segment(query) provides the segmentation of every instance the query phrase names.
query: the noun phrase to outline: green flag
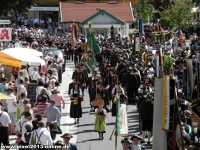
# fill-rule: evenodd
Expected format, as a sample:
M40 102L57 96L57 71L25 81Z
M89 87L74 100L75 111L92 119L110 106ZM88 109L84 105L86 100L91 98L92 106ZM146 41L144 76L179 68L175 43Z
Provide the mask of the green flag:
M95 53L96 54L100 53L100 50L95 37L94 34L94 32L93 31L89 31L87 34L88 45L89 49Z
M95 70L94 63L94 59L91 57L87 57L86 60L86 64L91 73L93 73L93 70Z

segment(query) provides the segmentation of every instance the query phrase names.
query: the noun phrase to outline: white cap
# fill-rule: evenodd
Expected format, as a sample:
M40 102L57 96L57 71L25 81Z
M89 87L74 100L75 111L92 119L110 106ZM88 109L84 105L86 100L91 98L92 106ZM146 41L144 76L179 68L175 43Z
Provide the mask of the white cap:
M31 66L31 64L32 63L28 62L28 65Z

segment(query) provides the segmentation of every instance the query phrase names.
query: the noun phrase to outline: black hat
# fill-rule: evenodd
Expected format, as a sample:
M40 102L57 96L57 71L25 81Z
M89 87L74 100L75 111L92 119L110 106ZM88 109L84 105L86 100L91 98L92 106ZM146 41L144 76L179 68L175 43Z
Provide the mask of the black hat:
M138 138L138 140L142 140L142 138L141 137L137 135L133 135L130 139L131 140L133 140L133 138Z
M121 140L121 143L129 143L130 145L129 139L127 138L125 138Z
M55 103L55 100L49 100L49 102L54 103Z
M31 115L32 114L28 111L24 113L25 118L26 117L30 117Z
M67 133L66 133L63 135L59 137L64 138L73 138L73 136L71 134Z
M64 146L64 143L62 141L58 140L59 141L56 141L55 145L62 146Z

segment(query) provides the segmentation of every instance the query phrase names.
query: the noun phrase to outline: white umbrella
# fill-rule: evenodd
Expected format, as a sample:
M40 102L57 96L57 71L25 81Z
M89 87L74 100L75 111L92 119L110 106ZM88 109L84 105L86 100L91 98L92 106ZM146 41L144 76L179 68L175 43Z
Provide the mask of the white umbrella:
M3 52L10 55L11 53L14 54L18 53L23 54L28 54L32 56L36 56L41 57L43 56L42 52L37 51L33 49L27 48L8 48L10 49L6 49L1 52Z
M42 52L38 52L38 51L26 48L9 48L11 49L7 49L0 52L2 52L11 56L21 61L22 65L27 65L30 61L31 65L36 66L42 65L41 66L45 65L45 61L39 57L42 55L40 53Z

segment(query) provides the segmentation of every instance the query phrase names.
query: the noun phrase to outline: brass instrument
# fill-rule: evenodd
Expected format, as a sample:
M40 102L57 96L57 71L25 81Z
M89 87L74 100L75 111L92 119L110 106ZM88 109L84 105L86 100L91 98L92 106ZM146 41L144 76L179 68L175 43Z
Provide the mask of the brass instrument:
M117 84L115 85L116 91L116 95L118 95L118 91L120 88L119 84L118 83L118 76L116 74L117 78ZM114 96L113 104L114 102L116 105L117 101L117 96Z
M87 43L83 43L82 45L81 43L81 49L83 50L87 50L88 48L88 47Z

